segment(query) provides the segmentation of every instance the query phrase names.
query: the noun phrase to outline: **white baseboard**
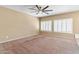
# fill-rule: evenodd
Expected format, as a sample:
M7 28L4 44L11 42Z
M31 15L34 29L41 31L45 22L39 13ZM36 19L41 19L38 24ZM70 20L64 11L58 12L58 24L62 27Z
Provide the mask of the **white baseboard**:
M15 40L19 40L19 39L32 36L37 35L39 34L31 34L33 35L23 36L18 37L10 39L9 39L5 41L1 41L0 43L3 43Z

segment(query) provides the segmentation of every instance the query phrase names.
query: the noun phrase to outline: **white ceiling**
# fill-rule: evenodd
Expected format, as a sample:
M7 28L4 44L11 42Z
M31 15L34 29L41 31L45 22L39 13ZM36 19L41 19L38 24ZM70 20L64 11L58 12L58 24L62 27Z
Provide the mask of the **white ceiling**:
M37 14L32 12L34 11L29 9L30 8L34 8L36 6L34 5L4 5L6 6L2 6L4 7L18 11L22 12L27 13L34 16L39 17L47 16L52 15L64 13L69 12L75 11L79 11L79 5L49 5L49 6L48 10L52 9L54 11L49 12L49 14L41 13L37 15ZM45 7L45 5L40 5L43 7Z

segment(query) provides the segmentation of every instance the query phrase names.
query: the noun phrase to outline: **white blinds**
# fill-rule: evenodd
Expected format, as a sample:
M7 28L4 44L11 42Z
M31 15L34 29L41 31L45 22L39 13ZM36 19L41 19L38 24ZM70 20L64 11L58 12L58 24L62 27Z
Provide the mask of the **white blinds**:
M48 21L41 21L41 31L52 31L52 21L50 20Z
M71 18L66 18L68 19L63 19L59 20L61 19L57 20L54 20L54 32L59 32L68 33L72 33L73 31L73 23Z

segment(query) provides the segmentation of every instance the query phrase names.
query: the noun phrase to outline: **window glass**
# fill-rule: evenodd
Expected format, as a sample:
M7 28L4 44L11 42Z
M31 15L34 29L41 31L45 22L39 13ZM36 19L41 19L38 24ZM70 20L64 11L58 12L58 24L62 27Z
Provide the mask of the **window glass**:
M66 19L63 19L59 20L61 19L57 20L54 20L54 32L59 32L68 33L72 33L73 29L73 26L72 19L70 18Z
M52 21L50 20L48 21L41 21L41 31L52 31Z

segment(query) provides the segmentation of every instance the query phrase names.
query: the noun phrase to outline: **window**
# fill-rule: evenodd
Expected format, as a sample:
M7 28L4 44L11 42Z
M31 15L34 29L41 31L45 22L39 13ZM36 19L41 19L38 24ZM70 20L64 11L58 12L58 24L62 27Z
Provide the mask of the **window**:
M63 19L59 20L61 19L57 20L54 20L54 32L59 32L68 33L72 33L73 28L72 19L70 18L66 18L68 19Z
M52 21L50 20L48 21L41 21L41 31L52 31Z

